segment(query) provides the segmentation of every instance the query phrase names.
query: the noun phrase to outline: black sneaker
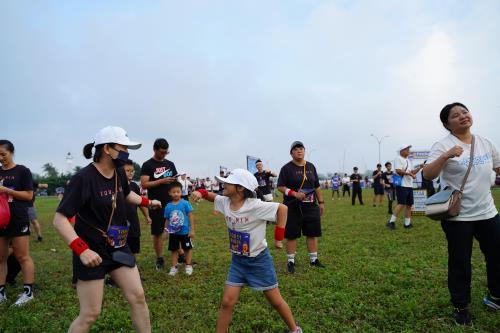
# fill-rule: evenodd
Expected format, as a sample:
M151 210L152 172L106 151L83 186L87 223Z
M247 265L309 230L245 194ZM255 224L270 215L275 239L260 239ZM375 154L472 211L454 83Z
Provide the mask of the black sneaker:
M291 261L288 261L287 264L287 269L290 274L294 274L295 272L295 263Z
M164 268L164 261L163 257L159 257L161 258L157 258L155 266L156 268L156 270L160 270Z
M489 293L483 298L483 301L484 305L496 310L500 310L500 299L493 299Z
M393 222L388 222L387 225L388 228L392 230L395 230L396 226L395 228L395 223Z
M105 285L108 287L112 288L117 287L116 283L109 277L107 277L105 281Z
M457 325L472 326L472 318L470 313L468 309L466 308L463 309L455 308L452 314L454 320Z
M407 229L413 228L413 224L408 224L410 225L404 225L404 228Z
M312 262L310 262L310 266L312 266L320 268L325 268L326 266L322 264L319 260L320 259L316 259Z
M37 239L38 242L42 242L43 238L42 236L38 236Z
M185 255L183 254L181 255L179 255L178 258L178 263L181 264L186 262L185 257Z

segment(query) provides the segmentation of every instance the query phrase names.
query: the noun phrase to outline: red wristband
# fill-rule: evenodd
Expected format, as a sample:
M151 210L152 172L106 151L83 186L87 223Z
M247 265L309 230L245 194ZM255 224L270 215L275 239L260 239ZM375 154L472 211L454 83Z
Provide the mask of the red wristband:
M69 246L78 257L82 252L83 252L88 249L89 249L88 245L80 238L78 237L72 241L69 245Z
M205 189L198 189L200 190L196 190L202 195L202 198L206 199L208 196L208 191Z
M290 189L286 189L285 191L285 195L287 196L291 196L290 197L294 196L295 193L296 192Z
M274 239L278 241L282 241L284 238L285 230L286 229L278 226L276 226L274 232Z
M141 198L141 204L140 202L139 206L144 207L148 207L150 202L151 201L147 198L143 196Z

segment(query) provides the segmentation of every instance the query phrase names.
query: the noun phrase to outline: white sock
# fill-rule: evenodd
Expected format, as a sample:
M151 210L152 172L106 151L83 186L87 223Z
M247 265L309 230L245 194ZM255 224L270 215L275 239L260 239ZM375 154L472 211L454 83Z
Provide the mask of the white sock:
M287 254L288 262L293 262L294 264L295 253L293 254Z
M405 218L404 221L404 225L407 226L411 224L411 219L409 218Z
M311 252L313 253L309 253L310 258L310 262L312 262L316 261L316 260L318 257L317 252Z
M391 215L390 221L388 222L393 223L397 220L397 217L395 215Z

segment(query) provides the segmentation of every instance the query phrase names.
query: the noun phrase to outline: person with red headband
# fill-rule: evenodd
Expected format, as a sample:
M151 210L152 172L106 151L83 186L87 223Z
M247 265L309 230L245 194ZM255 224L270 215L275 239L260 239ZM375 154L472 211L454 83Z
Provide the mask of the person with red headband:
M243 286L247 285L254 290L263 291L265 296L270 303L278 312L288 327L289 331L295 333L302 333L301 328L296 325L291 310L279 291L277 278L272 258L267 247L266 236L266 221L276 221L275 233L274 235L275 241L283 241L287 216L287 207L283 204L262 201L256 198L257 179L249 171L242 169L234 169L225 178L216 176L217 181L224 184L223 196L208 192L205 188L193 192L192 197L196 202L203 198L214 203L215 210L224 215L229 235L229 247L232 253L232 258L217 322L216 333L226 333L231 321L234 307L238 300Z
M127 243L128 228L127 217L127 203L148 207L161 207L161 203L138 195L131 190L123 167L129 158L128 149L138 149L142 144L130 141L124 129L118 127L108 126L98 132L94 142L86 145L83 151L86 158L93 158L93 162L81 170L71 178L54 218L54 227L73 251L73 270L77 283L76 287L80 305L80 312L69 328L67 332L88 332L101 311L103 297L104 277L108 273L122 291L130 306L132 323L138 332L151 332L149 312L135 259ZM67 218L77 215L74 230Z

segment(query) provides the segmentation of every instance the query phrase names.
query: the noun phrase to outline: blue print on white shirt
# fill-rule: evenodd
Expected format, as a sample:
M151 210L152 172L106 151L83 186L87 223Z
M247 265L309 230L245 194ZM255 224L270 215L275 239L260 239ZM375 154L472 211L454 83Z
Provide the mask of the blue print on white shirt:
M483 155L474 157L472 166L484 165L485 164L489 163L492 159L492 157L490 153L488 153ZM468 167L470 159L470 157L468 158L464 158L460 163L460 165Z

